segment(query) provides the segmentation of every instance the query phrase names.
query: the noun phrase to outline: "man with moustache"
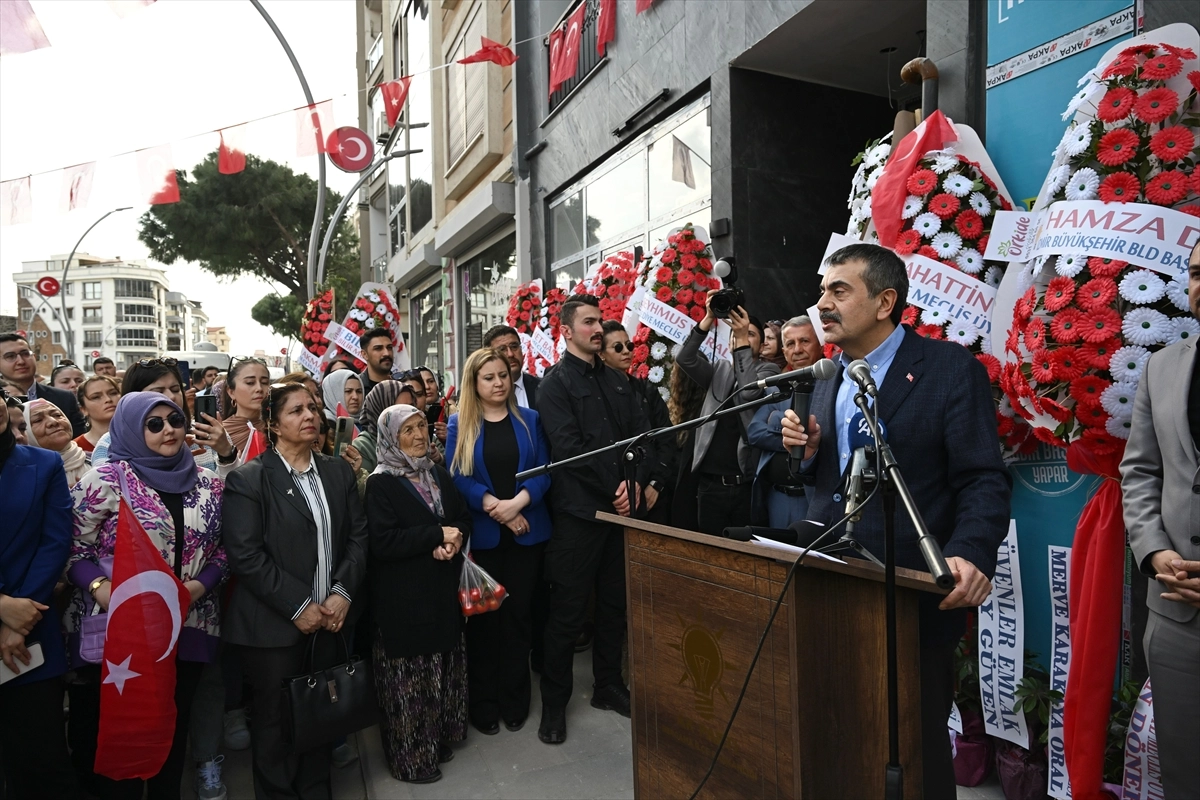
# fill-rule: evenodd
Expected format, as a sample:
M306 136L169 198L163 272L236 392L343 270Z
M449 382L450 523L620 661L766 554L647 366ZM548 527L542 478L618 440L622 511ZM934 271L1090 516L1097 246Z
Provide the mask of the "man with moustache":
M816 481L807 519L829 525L842 518L846 509L845 483L852 456L848 443L858 387L846 370L854 360L864 360L879 391L872 404L886 426L889 442L924 521L942 549L957 586L944 597L923 592L919 602L920 695L923 765L923 798L954 800L956 792L950 744L946 730L954 689L953 653L966 628L966 608L978 606L990 594L998 547L1008 532L1012 481L1001 459L991 386L983 365L959 344L922 338L899 322L909 287L905 265L895 253L876 245L854 243L829 256L817 306L826 341L842 347L841 370L833 380L818 381L812 399L812 415L803 423L792 410L786 411L781 426L784 447L804 447L803 470ZM854 532L856 540L882 561L885 557L883 494L878 491L864 509ZM911 519L899 504L895 519L895 565L927 572Z
M621 676L621 648L625 633L626 602L622 528L595 519L597 510L628 516L648 481L654 460L652 446L649 455L639 467L633 496L628 495L619 453L615 451L584 460L553 472L553 531L545 555L545 569L553 592L546 632L541 683L542 717L537 736L548 745L566 741L566 707L571 698L574 646L585 622L589 592L595 589L595 642L593 650L594 689L591 706L630 716L629 692ZM539 388L539 410L554 461L561 461L645 432L650 427L628 380L598 358L605 342L597 298L577 294L564 303L560 311L561 331L568 347L554 370L545 376Z
M15 333L0 334L0 375L16 388L13 392L30 400L41 398L53 403L70 420L73 432L72 437L78 437L87 431L87 423L79 408L76 397L73 393L38 382L36 357L31 351L25 337Z
M787 449L783 446L781 424L784 413L791 407L791 398L787 397L777 403L760 407L747 429L747 442L761 450L752 497L753 524L765 524L775 528L784 528L794 522L805 518L809 502L802 476L789 474ZM810 366L822 358L821 346L809 316L801 315L788 320L782 325L781 336L787 372Z
M509 325L496 325L488 330L483 337L483 345L499 351L508 363L513 380L513 389L516 400L519 406L537 410L537 393L541 378L523 372L523 353L519 333Z
M393 352L394 347L390 331L384 328L377 328L360 335L360 345L367 367L359 376L363 389L364 398L377 383L392 379Z
M1149 610L1144 646L1154 697L1154 718L1164 797L1200 797L1200 764L1195 757L1200 735L1200 497L1200 371L1194 338L1188 338L1154 353L1148 361L1137 389L1128 443L1120 466L1125 524L1136 563L1150 581L1147 602ZM1187 299L1194 317L1200 318L1200 245L1198 241L1189 255Z

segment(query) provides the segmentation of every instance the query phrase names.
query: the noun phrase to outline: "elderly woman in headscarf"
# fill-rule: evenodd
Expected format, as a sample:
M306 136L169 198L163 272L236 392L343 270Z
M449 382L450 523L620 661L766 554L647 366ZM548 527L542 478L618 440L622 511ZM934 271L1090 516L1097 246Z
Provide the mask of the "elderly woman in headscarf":
M362 408L364 397L362 381L358 374L350 370L339 370L329 374L321 383L321 392L324 403L324 413L332 422L339 416L348 416L358 422Z
M101 669L96 655L80 648L79 633L84 617L110 609L114 552L118 538L119 514L123 498L155 550L187 591L191 602L174 648L176 677L174 697L176 717L171 749L159 772L148 780L150 797L177 796L183 774L192 703L204 665L215 658L220 634L216 588L228 577L229 569L221 540L223 483L214 472L198 466L185 442L186 418L180 406L157 392L135 392L122 396L110 424L109 462L88 472L72 491L74 510L74 535L66 576L77 589L67 616L77 682L69 688L72 719L68 738L84 786L99 796L141 794L141 780L115 782L91 773L100 721Z
M469 508L446 469L430 461L429 431L425 415L412 405L394 405L382 411L377 422L378 463L366 486L366 508L370 540L371 607L375 621L374 662L377 698L384 717L379 729L390 772L398 780L428 784L443 777L438 765L454 757L449 744L465 739L467 718L467 673L463 615L457 596L461 568L472 520Z
M24 403L23 415L26 423L26 438L28 445L57 452L62 459L66 473L68 485L73 487L89 469L87 454L73 439L71 423L60 409L48 400L37 398Z

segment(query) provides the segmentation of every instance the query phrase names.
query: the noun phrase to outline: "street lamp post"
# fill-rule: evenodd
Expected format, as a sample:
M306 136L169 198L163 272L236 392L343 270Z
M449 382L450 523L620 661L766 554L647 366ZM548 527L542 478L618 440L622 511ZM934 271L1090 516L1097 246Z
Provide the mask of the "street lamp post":
M65 299L67 292L67 279L71 263L78 248L88 233L111 214L131 209L133 207L121 207L110 210L103 215L84 231L70 253L64 265L60 288L60 307L62 318L61 323L65 330L67 337L67 348L69 357L73 362L75 359L75 348L72 329L67 314Z

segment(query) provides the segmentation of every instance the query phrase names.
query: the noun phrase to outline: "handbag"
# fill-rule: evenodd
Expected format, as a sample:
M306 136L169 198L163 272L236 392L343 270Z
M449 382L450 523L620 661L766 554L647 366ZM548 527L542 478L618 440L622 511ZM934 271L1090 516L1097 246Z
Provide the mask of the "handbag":
M283 681L283 712L282 726L285 739L291 744L294 753L299 754L376 724L379 715L372 669L369 663L350 654L344 634L337 634L346 658L344 662L325 669L312 669L318 632L313 634L302 674Z

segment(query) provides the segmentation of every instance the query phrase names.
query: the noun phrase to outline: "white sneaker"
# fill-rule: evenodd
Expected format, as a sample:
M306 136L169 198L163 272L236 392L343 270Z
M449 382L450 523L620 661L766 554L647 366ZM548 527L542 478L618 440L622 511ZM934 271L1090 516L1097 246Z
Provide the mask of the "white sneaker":
M247 749L251 743L250 734L247 725L245 709L236 709L225 712L223 722L223 736L225 747L230 750L239 751Z
M221 766L224 756L218 755L212 760L197 765L196 788L197 800L227 800L227 790L221 779Z
M332 749L332 763L339 768L343 768L354 762L360 757L356 747L352 741L348 740Z

